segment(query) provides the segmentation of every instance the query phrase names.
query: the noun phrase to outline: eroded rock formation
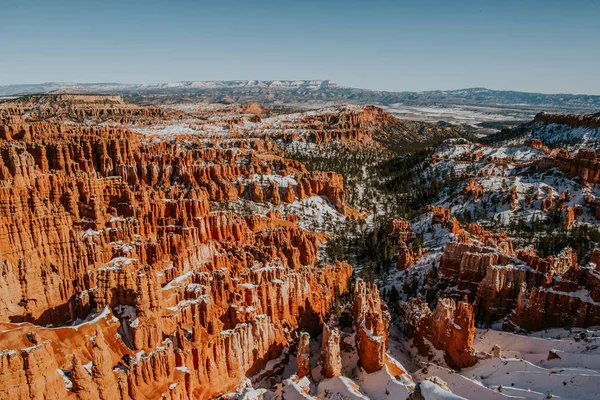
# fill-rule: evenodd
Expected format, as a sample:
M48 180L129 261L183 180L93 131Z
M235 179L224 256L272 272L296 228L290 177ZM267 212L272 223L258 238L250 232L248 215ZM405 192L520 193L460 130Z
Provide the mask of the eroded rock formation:
M341 375L342 366L340 344L340 331L336 328L331 328L326 324L324 324L323 328L321 348L321 357L323 369L323 374L326 378L330 378Z
M302 332L300 335L298 344L297 357L296 355L297 376L301 378L310 375L311 370L310 367L310 335L306 332Z
M539 122L545 124L561 124L568 125L572 127L600 128L600 115L596 114L556 114L541 112L534 117L534 122Z
M473 339L475 331L475 319L472 306L468 301L462 301L456 302L451 299L440 299L434 311L430 310L428 306L419 299L415 299L404 304L404 325L407 336L414 339L415 344L422 355L427 356L431 351L429 344L436 349L444 351L444 359L449 366L455 368L464 368L474 365L477 360L473 346Z
M388 342L388 335L389 325L391 317L379 295L379 291L375 285L371 285L365 282L361 279L357 279L355 284L354 297L352 308L352 312L356 335L356 344L361 367L368 373L372 373L379 370L384 366Z
M182 134L160 135L160 125L186 117L183 112L129 105L114 97L57 96L29 98L0 107L4 125L0 125L0 319L3 348L0 379L0 396L17 399L50 398L150 399L163 396L173 398L209 398L234 388L248 376L257 373L291 341L297 329L318 333L337 293L344 293L352 267L345 263L317 266L317 252L325 236L302 229L293 215L215 211L215 205L246 199L257 202L292 202L311 196L324 196L343 214L356 215L345 203L343 178L335 173L308 172L301 163L283 158L275 143L261 131L249 136L239 133L246 121L260 122L261 108L254 105L213 112L216 118L187 123ZM321 129L359 130L377 115L377 109L328 119ZM288 179L285 187L260 175ZM205 136L188 134L193 129L208 131ZM218 130L228 130L230 136L209 133ZM123 124L135 125L136 131L123 128Z

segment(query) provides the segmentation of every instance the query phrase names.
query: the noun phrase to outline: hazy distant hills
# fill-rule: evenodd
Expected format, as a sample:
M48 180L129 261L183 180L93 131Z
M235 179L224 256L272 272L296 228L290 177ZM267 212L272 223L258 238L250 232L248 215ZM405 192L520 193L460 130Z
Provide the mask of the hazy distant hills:
M393 94L419 101L443 103L466 104L507 105L524 105L562 107L571 107L587 109L600 109L600 95L554 94L530 93L529 92L509 91L492 90L483 88L471 88L469 89L464 89L444 91L439 90L414 93L405 92Z
M342 87L329 80L263 81L253 80L249 81L238 80L236 81L194 81L170 83L144 84L94 83L89 84L71 83L49 83L0 86L0 96L11 96L38 93L64 92L103 93L122 94L132 100L142 101L147 96L153 97L167 95L170 101L188 97L197 100L221 102L233 102L256 101L267 103L345 102L350 103L365 103L383 105L401 104L418 106L441 105L514 106L534 107L551 111L555 109L576 112L588 112L600 110L600 95L550 94L492 90L483 88L475 88L455 90L440 90L420 92L392 92Z
M265 81L253 80L235 80L231 81L190 81L163 83L141 84L99 83L87 83L53 82L38 84L23 84L0 86L0 96L7 96L56 92L68 91L77 92L110 93L153 92L184 91L215 90L233 88L278 89L296 89L315 90L336 87L336 83L326 80Z

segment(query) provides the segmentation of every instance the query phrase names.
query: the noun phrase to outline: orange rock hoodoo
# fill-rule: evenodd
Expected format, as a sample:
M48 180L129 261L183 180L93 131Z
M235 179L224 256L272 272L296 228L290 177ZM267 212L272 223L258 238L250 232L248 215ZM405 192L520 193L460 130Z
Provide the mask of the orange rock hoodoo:
M316 334L332 304L335 293L343 293L352 271L347 263L316 267L317 251L324 237L299 228L296 219L212 210L214 204L237 200L242 196L255 201L288 202L314 195L326 196L340 211L347 212L341 175L330 173L309 173L301 163L279 157L275 144L263 135L227 140L190 135L165 139L159 136L146 137L117 125L131 122L143 127L183 117L181 113L128 105L117 99L86 101L68 97L48 100L50 105L40 107L38 100L0 107L0 119L11 124L0 125L0 343L0 398L151 399L163 394L170 398L209 398L234 388L246 377L259 371L289 343L298 327ZM294 176L298 185L252 184L255 174ZM78 124L79 120L112 121L116 127ZM362 123L359 117L349 117L341 126L356 127ZM222 124L235 130L236 124L248 117L235 117ZM36 123L16 117L34 112Z
M426 340L436 349L444 351L444 357L447 364L454 368L464 368L474 365L477 360L473 346L473 341L475 330L473 308L467 300L456 302L451 299L440 299L435 310L431 311L428 306L418 299L414 299L404 304L404 325L407 336L414 339L415 344L424 357L432 353Z
M423 252L422 248L415 246L416 235L409 230L409 222L404 220L397 219L392 221L391 228L391 233L393 236L398 238L398 257L396 261L396 269L400 271L405 269L422 256Z
M460 225L457 219L451 215L451 211L440 206L428 206L427 209L428 212L432 212L432 223L436 224L440 224L444 226L452 233L456 235L460 233L461 231Z
M391 317L380 297L379 292L376 286L368 284L361 279L357 279L354 292L354 299L352 307L352 312L356 335L356 343L361 367L368 373L374 372L383 368L388 344L388 330Z
M589 268L580 268L577 263L575 253L570 249L566 249L557 256L543 259L536 257L532 250L518 254L532 267L544 272L545 280L542 284L522 281L519 286L518 300L513 311L505 320L504 327L509 330L522 329L530 331L562 326L569 326L588 327L600 323L600 278L597 270ZM592 263L595 261L593 252Z
M600 279L595 271L588 269L582 269L578 266L576 255L571 249L565 248L559 255L539 258L532 247L525 248L515 252L512 243L503 232L494 233L486 231L477 224L472 224L467 228L473 239L460 234L455 242L450 242L446 246L440 260L437 287L444 295L457 300L464 296L472 304L477 321L484 324L489 324L507 317L505 328L535 330L567 324L577 326L591 326L597 321L596 298L600 299L600 290L595 287ZM593 301L586 300L586 295L579 297L571 293L582 291L589 294ZM571 316L578 315L577 319Z
M331 328L326 324L324 324L323 329L321 349L321 358L323 365L323 375L327 378L331 378L340 375L342 367L340 343L341 339L339 330L336 328Z
M498 252L495 248L488 247L475 243L468 243L452 242L447 244L440 260L440 264L439 271L440 277L446 281L451 285L455 285L459 291L468 291L472 296L476 293L478 284L483 280L486 275L488 268L492 265L506 265L509 261L508 257Z
M300 335L299 340L296 360L297 370L297 376L302 377L310 375L311 370L310 367L310 335L306 332L302 332Z
M463 191L464 194L473 198L473 199L477 199L481 197L483 194L483 187L474 179L472 179L465 187Z
M467 230L485 245L475 242L454 242L448 243L441 257L439 270L440 284L447 294L457 299L465 295L473 304L477 320L484 323L490 323L506 316L514 310L521 295L521 284L534 288L548 285L554 278L563 276L572 269L578 269L575 253L570 249L566 249L555 257L539 258L531 247L514 252L511 242L504 232L495 233L487 232L477 225L471 224ZM570 291L578 290L576 285Z
M587 301L575 293L559 291L552 288L532 288L527 291L527 285L523 283L516 308L505 323L504 328L508 330L521 329L530 331L541 330L546 328L564 326L568 327L572 326L587 327L600 324L600 307L597 301ZM600 282L596 277L596 284Z

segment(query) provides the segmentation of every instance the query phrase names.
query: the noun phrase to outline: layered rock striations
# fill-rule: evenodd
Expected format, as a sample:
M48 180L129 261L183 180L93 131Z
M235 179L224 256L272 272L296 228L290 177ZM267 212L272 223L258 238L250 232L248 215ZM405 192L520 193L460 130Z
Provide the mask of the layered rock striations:
M384 112L381 108L373 106L347 106L331 107L310 113L298 114L292 114L278 118L276 128L271 135L275 138L281 139L285 142L304 141L317 144L340 143L353 148L359 145L376 145L373 140L373 136L384 126L397 121L391 114Z
M572 251L569 249L564 251L557 257L550 257L540 261L554 269L562 270L562 274L552 274L545 284L536 286L523 282L519 287L518 300L514 309L504 322L504 329L533 331L556 327L587 327L597 325L600 321L600 291L598 287L600 276L593 262L585 268L579 266L575 260Z
M478 322L486 326L498 321L514 312L523 296L521 287L543 289L552 286L553 281L567 282L565 277L580 269L577 263L576 255L571 248L566 248L557 255L544 258L537 256L532 246L514 251L512 242L503 231L490 233L476 224L470 224L467 230L471 237L460 234L455 241L447 243L441 255L439 264L437 288L445 296L458 300L464 297L474 306L474 313ZM570 291L576 291L583 287L585 280L581 278L568 287Z

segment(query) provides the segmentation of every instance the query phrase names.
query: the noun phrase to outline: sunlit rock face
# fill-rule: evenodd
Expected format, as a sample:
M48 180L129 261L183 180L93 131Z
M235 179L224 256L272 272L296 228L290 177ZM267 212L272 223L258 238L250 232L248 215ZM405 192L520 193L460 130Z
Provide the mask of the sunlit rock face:
M473 309L470 303L463 301L456 302L451 299L440 299L432 312L427 305L417 299L405 304L404 311L406 316L405 325L408 336L414 339L415 344L424 357L432 350L429 346L444 352L444 359L449 366L456 368L465 368L474 365L477 361L473 344L475 330Z
M260 122L264 110L255 104L210 112L213 117L180 123L192 117L183 112L126 104L119 97L77 96L38 97L0 105L0 340L3 344L0 366L0 397L19 399L66 398L99 399L209 398L233 389L280 354L299 329L315 334L320 331L337 293L344 293L353 268L344 262L317 266L318 250L326 236L300 228L298 216L273 212L266 215L227 210L227 204L241 200L273 206L319 196L342 217L359 215L345 203L343 178L335 172L310 172L299 162L283 158L276 144L260 128L250 134L241 131ZM377 108L318 117L324 141L329 135L361 136L365 126L381 117ZM299 374L310 374L310 363L299 364Z
M462 164L456 187L445 188L449 198L424 205L425 214L408 221L395 216L386 222L391 240L388 274L372 277L380 287L359 279L351 283L352 266L324 257L329 232L322 227L367 217L368 210L356 211L346 202L357 193L344 171L314 171L290 156L293 147L317 153L331 145L351 151L387 152L399 135L408 141L455 136L453 128L401 121L373 106L332 106L317 110L283 113L253 103L220 105L179 104L163 108L129 105L117 96L35 96L0 105L0 342L0 398L149 399L205 399L217 396L260 398L266 389L252 389L251 384L270 380L276 394L298 393L307 398L335 393L376 398L406 398L445 384L428 383L423 369L408 371L395 359L402 348L418 361L438 359L437 372L484 367L510 353L505 342L478 348L476 327L523 332L564 326L587 327L600 324L599 251L593 252L590 264L579 266L575 251L568 248L540 258L533 247L517 247L518 239L491 223L491 215L512 218L528 214L552 215L568 231L600 215L597 156L593 150L566 151L550 150L539 138L522 147L488 147L463 140L447 142L430 153L415 173ZM586 117L568 117L566 123L596 130ZM474 204L490 204L488 218L474 212ZM379 289L395 315L390 316Z
M358 279L355 284L354 297L352 308L353 319L356 333L356 343L361 367L368 373L372 373L383 368L385 361L385 357L388 345L388 333L390 321L390 315L386 308L385 304L381 299L377 287Z

